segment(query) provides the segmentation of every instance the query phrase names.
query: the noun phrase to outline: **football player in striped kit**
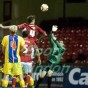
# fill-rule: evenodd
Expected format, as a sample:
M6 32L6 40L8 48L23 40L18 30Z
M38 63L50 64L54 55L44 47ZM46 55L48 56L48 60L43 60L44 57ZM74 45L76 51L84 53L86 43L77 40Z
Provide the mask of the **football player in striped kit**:
M1 42L2 46L2 50L5 56L4 66L2 70L2 71L4 74L4 76L2 80L2 88L6 88L8 85L8 79L9 75L14 74L14 75L19 77L20 81L20 84L21 88L24 88L25 87L25 83L23 78L22 75L22 68L21 63L20 52L25 50L24 45L25 44L24 39L20 36L19 36L16 34L17 30L17 26L14 25L9 27L10 33L9 35L4 36L3 40L2 38L2 44Z

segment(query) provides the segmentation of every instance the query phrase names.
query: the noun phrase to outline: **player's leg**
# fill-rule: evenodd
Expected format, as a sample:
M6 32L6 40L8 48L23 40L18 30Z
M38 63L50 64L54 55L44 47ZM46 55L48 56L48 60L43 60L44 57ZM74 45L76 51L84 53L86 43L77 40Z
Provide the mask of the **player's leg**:
M43 80L47 72L46 71L42 71L42 72L39 78L35 87L36 88L38 88L40 84Z
M16 84L16 77L12 77L12 88L15 88Z
M48 80L48 88L51 88L51 84L53 71L51 70L49 70L47 74Z
M13 74L12 79L12 88L15 88L16 86L17 81L18 83L19 78L14 76ZM17 65L13 66L16 67L16 66ZM22 65L23 65L23 64L22 63ZM15 73L16 73L16 72L15 71Z
M19 81L20 85L21 88L25 88L25 83L23 78L22 75L17 76L19 77Z
M29 75L30 78L29 83L30 88L34 88L34 78L33 80L32 76Z
M33 88L34 88L34 80L30 74L32 74L32 62L29 62L24 64L23 69L25 77L25 86L28 87L28 85L32 87Z
M29 80L28 83L31 88L34 88L34 79L32 77L32 71L33 67L32 66L33 62L29 62L28 64L27 62L28 71L28 75L27 76ZM27 79L26 78L26 80L27 80Z
M8 74L4 74L4 76L2 80L2 88L6 88L8 85L8 79L9 75Z
M24 75L23 73L25 80L25 87L27 87L29 82L30 78L28 75L28 66L26 62L25 61L22 68L24 73Z
M51 88L51 84L53 71L49 69L48 68L48 72L44 71L42 71L40 78L39 78L35 87L36 88L38 88L40 83L41 83L46 75L47 73L48 81L48 88Z
M12 63L5 63L3 68L2 69L3 74L4 72L4 76L2 80L2 87L7 87L8 85L8 80L9 74L11 74Z
M13 68L13 74L19 77L19 81L21 88L24 88L25 87L25 83L22 75L22 66L20 62L18 63L14 63Z

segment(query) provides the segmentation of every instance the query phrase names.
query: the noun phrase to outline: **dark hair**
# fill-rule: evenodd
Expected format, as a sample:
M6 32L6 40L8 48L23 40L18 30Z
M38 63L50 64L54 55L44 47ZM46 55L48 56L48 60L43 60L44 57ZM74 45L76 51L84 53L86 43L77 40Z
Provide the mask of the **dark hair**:
M22 32L23 39L25 37L28 37L29 33L30 32L26 30Z
M27 17L28 24L29 23L30 23L35 19L35 15L31 15Z

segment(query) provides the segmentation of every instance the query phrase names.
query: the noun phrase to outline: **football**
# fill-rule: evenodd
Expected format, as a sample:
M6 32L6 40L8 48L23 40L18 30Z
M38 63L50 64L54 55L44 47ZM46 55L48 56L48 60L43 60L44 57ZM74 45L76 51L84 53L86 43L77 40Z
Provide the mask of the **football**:
M48 11L49 8L47 4L42 4L40 9L41 9L42 12L44 12Z

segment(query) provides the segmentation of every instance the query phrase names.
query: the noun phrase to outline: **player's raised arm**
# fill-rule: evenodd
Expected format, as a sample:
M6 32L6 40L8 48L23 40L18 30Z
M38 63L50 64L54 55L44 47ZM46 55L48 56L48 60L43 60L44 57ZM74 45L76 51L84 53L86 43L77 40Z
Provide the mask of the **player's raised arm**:
M13 25L5 26L1 24L0 23L0 28L4 29L8 29ZM16 25L15 24L15 26L16 26Z
M46 36L47 36L47 33L42 29L36 25L36 28L38 31Z
M11 26L4 26L1 24L0 23L0 28L7 29L11 28L9 27Z

